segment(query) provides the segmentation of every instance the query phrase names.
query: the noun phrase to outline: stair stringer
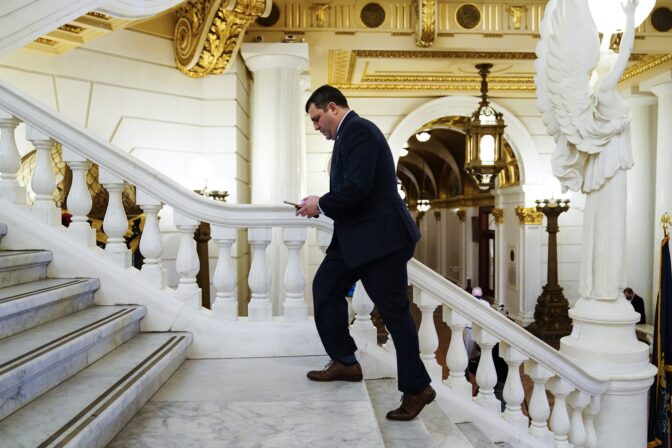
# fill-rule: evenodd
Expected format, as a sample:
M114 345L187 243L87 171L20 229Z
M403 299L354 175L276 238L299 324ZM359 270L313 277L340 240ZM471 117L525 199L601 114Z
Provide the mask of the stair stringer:
M215 358L325 355L313 319L302 322L285 322L281 320L266 322L248 322L245 318L234 322L219 320L210 310L190 307L175 297L175 291L169 288L160 289L146 282L136 268L124 269L107 260L104 251L97 247L83 247L70 238L67 227L50 226L34 217L27 207L14 204L0 198L0 222L7 223L8 231L1 241L2 248L15 250L40 248L50 250L53 254L53 259L48 268L48 276L66 278L87 277L100 279L100 288L95 295L95 303L101 305L116 305L133 304L146 306L147 315L141 322L141 331L182 331L193 333L193 341L188 352L189 359Z

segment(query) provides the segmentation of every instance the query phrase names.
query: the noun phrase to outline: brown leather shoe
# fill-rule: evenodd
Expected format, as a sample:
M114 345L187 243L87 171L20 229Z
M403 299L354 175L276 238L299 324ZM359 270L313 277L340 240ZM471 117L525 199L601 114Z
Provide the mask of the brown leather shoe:
M422 410L424 406L432 402L436 396L436 392L429 384L423 391L418 394L403 394L402 399L402 403L400 407L387 413L386 418L390 420L403 421L408 421L414 419Z
M327 382L332 381L343 381L358 382L362 380L363 378L361 367L359 363L355 363L354 365L347 366L337 361L331 361L326 364L324 370L314 370L307 373L308 378L313 381Z

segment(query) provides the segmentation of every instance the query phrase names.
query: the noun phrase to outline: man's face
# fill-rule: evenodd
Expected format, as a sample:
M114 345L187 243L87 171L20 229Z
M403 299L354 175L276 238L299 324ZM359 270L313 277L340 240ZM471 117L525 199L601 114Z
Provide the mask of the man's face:
M334 103L328 103L326 110L318 109L312 102L308 109L308 114L313 124L314 129L322 133L327 140L334 140L340 119L339 110Z
M631 300L633 298L634 294L634 292L624 292L624 295L626 299Z

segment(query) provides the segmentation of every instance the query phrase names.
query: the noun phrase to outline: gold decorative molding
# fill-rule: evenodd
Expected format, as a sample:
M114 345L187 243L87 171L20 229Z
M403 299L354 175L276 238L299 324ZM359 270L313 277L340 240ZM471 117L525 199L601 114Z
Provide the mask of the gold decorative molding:
M313 13L313 17L315 21L316 28L324 28L326 23L326 13L330 6L329 3L311 3L310 8Z
M458 218L460 222L464 222L466 219L466 210L462 208L459 208L456 212Z
M516 6L510 5L505 10L509 15L513 22L513 26L516 31L521 29L522 20L525 16L528 10L527 6Z
M39 44L46 45L52 47L57 45L57 42L51 39L46 38L42 37L36 38L34 42Z
M504 222L504 210L500 208L495 208L492 210L492 214L495 220L496 225L497 224L503 224Z
M191 0L176 11L177 19L174 30L174 49L176 65L180 71L193 78L198 78L211 74L223 74L229 66L229 62L234 58L239 48L246 29L254 20L265 12L271 0L234 0L235 4L225 3L220 0Z
M418 0L417 2L418 10L417 8L418 17L417 26L416 45L422 47L429 47L433 45L436 37L436 28L437 6L436 0Z
M67 32L75 34L81 34L84 30L84 28L80 26L70 24L66 24L61 26L57 29Z
M515 207L515 212L519 219L520 224L531 225L541 225L543 221L543 213L537 210L536 207L529 207L525 208L520 206Z
M654 68L662 64L672 60L672 54L667 54L663 55L656 55L649 58L642 58L639 63L634 65L630 68L626 70L622 76L620 81L623 81L645 72Z
M357 57L376 58L408 58L412 59L417 58L433 58L448 59L452 58L467 59L475 59L479 60L484 59L507 60L535 60L536 56L534 52L499 52L477 51L461 51L439 50L352 50L353 55Z

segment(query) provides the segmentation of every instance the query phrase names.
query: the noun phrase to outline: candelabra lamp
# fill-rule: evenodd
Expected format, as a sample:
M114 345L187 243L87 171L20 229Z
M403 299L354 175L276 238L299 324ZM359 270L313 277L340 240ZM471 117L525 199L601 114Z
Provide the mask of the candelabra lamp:
M563 293L563 289L558 283L557 247L558 219L559 215L569 209L569 200L544 199L536 201L536 209L545 215L547 220L548 244L548 254L547 283L543 288L535 306L534 321L527 329L536 336L555 347L559 345L559 339L571 333L572 325L568 312L569 304Z

